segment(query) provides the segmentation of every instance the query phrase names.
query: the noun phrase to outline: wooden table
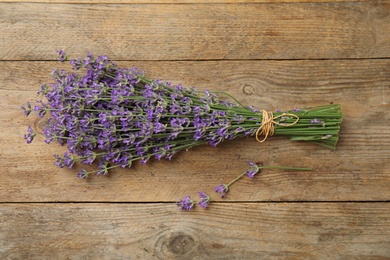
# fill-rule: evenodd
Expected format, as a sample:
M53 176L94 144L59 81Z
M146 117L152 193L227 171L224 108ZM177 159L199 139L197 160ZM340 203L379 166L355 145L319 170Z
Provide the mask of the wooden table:
M277 1L269 0L154 0L149 3L144 0L89 1L85 0L46 0L14 1L0 0L0 259L7 259L346 259L390 259L390 102L390 5L388 1L298 0ZM137 164L131 169L114 171L107 177L93 176L85 181L76 178L77 170L59 169L53 165L53 154L61 153L67 149L56 144L46 145L40 135L28 146L23 138L27 125L31 125L39 132L45 123L34 116L24 117L19 105L34 100L41 84L50 82L50 73L55 68L70 67L56 61L57 49L64 49L73 59L89 52L107 55L123 67L137 66L149 76L203 89L223 90L237 97L241 102L265 109L287 109L334 103L341 104L344 117L339 145L335 151L306 143L292 142L284 138L273 137L261 144L250 138L226 142L215 148L204 146L180 153L171 161L152 161L146 165ZM229 181L246 169L248 160L260 161L265 164L315 168L312 172L290 172L278 170L267 170L253 180L245 177L233 185L224 200L213 194L214 201L206 211L198 207L191 211L178 211L174 202L185 195L196 197L198 191L213 193L213 187Z

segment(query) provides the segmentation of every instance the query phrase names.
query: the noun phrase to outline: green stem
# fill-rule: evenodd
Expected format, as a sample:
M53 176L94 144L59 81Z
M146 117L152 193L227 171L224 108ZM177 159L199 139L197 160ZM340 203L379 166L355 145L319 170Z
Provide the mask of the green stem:
M306 171L311 171L314 169L310 168L299 168L295 167L281 166L258 166L259 168L259 170L264 169L280 169L289 170ZM228 184L226 186L228 187L237 181L244 176L247 172L245 171L242 173Z
M243 173L238 176L238 177L233 180L228 184L226 186L228 187L244 176L246 173L246 171L243 172Z
M214 93L219 93L227 96L234 100L235 102L243 108L247 110L250 110L246 107L236 99L236 98L229 94L223 91L217 91L213 90L215 91L210 91Z

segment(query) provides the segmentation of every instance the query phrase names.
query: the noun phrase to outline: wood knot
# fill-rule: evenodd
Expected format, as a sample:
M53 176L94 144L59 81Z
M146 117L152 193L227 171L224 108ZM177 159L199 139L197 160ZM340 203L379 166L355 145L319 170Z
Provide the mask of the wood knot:
M157 255L162 259L174 259L179 258L177 259L191 258L197 251L199 244L198 240L191 236L180 231L174 232L168 233L164 232L157 242L155 246L156 255Z
M34 121L33 126L35 132L41 134L43 134L43 130L44 130L48 122L48 119L44 117L45 118L40 118Z
M243 93L246 95L250 95L254 94L255 91L254 90L253 86L248 84L247 84L245 85L244 85L243 89Z
M168 250L175 254L180 255L182 255L186 254L192 250L195 244L195 242L193 238L187 235L183 234L179 234L171 239L168 244Z

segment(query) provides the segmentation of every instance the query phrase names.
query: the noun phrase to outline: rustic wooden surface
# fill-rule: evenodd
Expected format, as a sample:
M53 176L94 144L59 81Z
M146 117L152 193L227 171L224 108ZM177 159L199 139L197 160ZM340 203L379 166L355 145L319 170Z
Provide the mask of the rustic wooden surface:
M386 1L235 1L231 0L151 1L87 1L83 0L35 1L0 1L0 259L340 259L390 259L390 117L387 112L390 108L390 3ZM133 169L113 171L108 177L93 177L85 181L76 178L77 170L59 169L53 165L53 154L63 152L64 148L55 144L47 145L39 136L28 146L22 138L28 124L40 132L45 122L33 117L24 118L19 106L28 101L35 101L40 84L50 82L50 72L56 67L70 68L55 61L57 49L64 49L74 58L89 51L107 55L123 67L136 66L146 71L148 76L203 89L223 90L237 97L241 102L265 109L285 109L333 103L340 103L345 117L338 146L335 152L309 144L291 142L283 138L272 138L262 145L250 138L226 142L215 148L204 146L180 153L171 161L151 162L146 165L136 165ZM212 197L216 200L207 210L197 209L191 212L179 212L173 203L186 194L194 196L201 190L211 193L214 186L229 181L247 168L248 160L261 161L269 165L284 165L315 168L312 172L265 171L253 180L243 179L233 186L226 198Z

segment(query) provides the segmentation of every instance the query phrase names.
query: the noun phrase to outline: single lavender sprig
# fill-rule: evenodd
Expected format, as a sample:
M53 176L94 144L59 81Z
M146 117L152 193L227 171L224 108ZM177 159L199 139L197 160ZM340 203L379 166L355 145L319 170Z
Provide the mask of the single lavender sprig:
M306 171L311 171L313 168L299 168L295 167L277 166L265 166L259 163L254 163L251 161L249 161L250 168L242 173L237 177L227 184L221 184L213 188L216 193L219 193L221 198L224 198L228 191L230 186L240 179L245 175L252 179L254 178L256 174L260 172L263 169L281 169L285 170ZM182 209L191 210L194 206L196 202L191 200L189 196L185 196L185 197L175 204L179 205L179 210ZM200 199L198 203L201 208L207 208L211 202L211 196L202 191L203 192L198 192Z
M223 184L216 186L214 189L215 192L220 193L220 197L223 198L224 198L226 194L229 190L229 187L241 178L246 174L249 177L253 179L256 174L262 169L268 166L261 166L258 164L254 163L251 161L247 162L250 166L250 168L242 173L237 177L227 184L228 185Z
M52 74L54 82L42 85L39 93L47 101L39 100L33 109L42 117L49 115L48 123L43 131L46 143L57 142L68 147L68 153L62 157L56 157L56 165L71 168L76 162L88 164L99 162L106 167L100 167L95 173L99 175L106 175L109 169L119 167L126 168L131 167L134 161L140 161L143 165L152 158L161 159L171 159L179 152L199 145L208 144L214 147L225 140L230 140L240 137L255 135L262 123L262 112L250 106L246 107L229 94L221 92L217 93L231 98L234 102L221 99L216 93L208 91L200 91L193 88L186 88L180 85L173 86L170 82L147 79L144 73L136 68L121 68L104 56L95 57L89 52L86 57L70 60L73 70L78 71L83 69L84 73L78 74L55 69ZM296 109L284 112L274 112L275 120L274 134L287 136L294 140L302 140L315 143L334 149L338 139L339 126L342 118L339 105L329 105L304 109ZM24 139L30 144L34 138L35 134L30 125ZM28 103L22 108L27 117L31 112L33 107ZM59 60L64 62L67 58L66 53L59 49ZM83 171L79 176L85 178L91 172ZM298 121L294 122L298 116Z
M254 179L255 175L259 173L263 169L280 169L289 170L306 171L310 171L313 169L311 168L299 168L295 167L277 166L265 166L259 163L254 163L251 161L247 162L250 166L250 168L249 169L243 172L237 177L227 184L222 184L215 187L214 190L215 192L220 193L220 198L224 198L226 194L229 190L229 187L244 176L246 174L249 178Z

